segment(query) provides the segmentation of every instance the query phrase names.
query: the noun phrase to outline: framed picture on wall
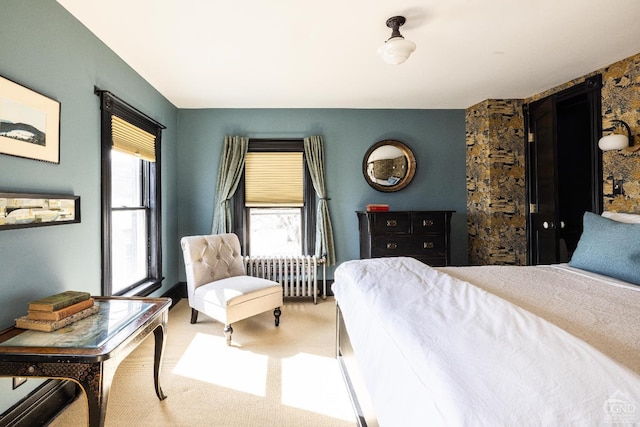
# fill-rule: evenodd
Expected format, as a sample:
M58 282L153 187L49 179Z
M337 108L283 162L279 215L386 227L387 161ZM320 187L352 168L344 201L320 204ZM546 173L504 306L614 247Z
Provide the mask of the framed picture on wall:
M0 154L5 154L59 164L60 114L60 103L43 95L5 78L0 77Z
M80 223L80 196L70 195L37 194L27 193L4 193L0 192L0 230L63 224L76 223Z

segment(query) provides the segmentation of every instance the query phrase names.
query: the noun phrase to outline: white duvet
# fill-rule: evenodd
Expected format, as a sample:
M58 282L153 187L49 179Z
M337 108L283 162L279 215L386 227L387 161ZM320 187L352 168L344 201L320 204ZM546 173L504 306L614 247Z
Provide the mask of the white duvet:
M333 292L342 312L360 369L368 389L380 426L548 426L565 425L580 426L640 424L640 376L614 361L558 327L527 311L481 289L437 271L411 258L380 258L345 262L335 270Z

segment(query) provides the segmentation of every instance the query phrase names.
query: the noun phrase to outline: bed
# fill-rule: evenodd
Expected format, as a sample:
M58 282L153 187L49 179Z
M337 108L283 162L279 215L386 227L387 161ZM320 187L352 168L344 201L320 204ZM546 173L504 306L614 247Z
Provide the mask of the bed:
M335 271L333 289L337 306L338 358L353 398L360 425L403 426L603 425L640 423L640 239L640 224L628 224L639 217L601 216L585 213L583 234L570 263L545 266L430 267L411 258L379 258L344 262Z

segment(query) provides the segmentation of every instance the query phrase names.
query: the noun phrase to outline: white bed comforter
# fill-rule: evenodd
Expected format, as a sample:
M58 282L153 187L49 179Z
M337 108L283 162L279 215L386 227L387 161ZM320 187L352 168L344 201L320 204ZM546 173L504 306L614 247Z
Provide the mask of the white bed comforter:
M549 322L488 292L435 270L411 258L381 258L343 262L335 271L333 290L336 300L341 308L361 372L368 389L379 423L383 426L504 426L609 425L617 423L640 423L640 376Z

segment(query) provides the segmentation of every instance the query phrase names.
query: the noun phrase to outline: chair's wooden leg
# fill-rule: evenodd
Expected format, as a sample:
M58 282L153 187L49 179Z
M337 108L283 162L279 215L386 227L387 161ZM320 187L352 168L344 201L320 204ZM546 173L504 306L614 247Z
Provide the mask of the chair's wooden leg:
M192 308L190 324L194 324L197 322L198 312L196 309Z
M227 345L230 346L231 344L231 339L233 331L233 330L230 324L229 325L225 325L223 332L226 337L227 341Z
M279 326L281 311L280 307L278 307L274 309L275 323L276 328L278 326Z

